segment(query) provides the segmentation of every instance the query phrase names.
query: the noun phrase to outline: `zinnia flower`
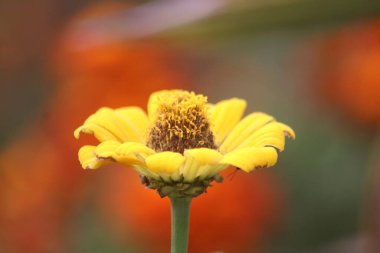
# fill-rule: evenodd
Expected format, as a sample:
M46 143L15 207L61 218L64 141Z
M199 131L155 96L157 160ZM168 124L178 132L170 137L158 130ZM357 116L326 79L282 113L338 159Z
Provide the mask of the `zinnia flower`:
M272 116L259 112L252 113L241 120L246 106L246 101L236 98L224 100L214 105L207 103L207 97L183 90L164 90L152 94L148 103L148 114L138 107L125 107L117 109L102 108L88 118L74 133L77 139L81 133L93 134L100 142L98 146L86 145L79 150L79 159L84 169L96 169L112 162L123 164L136 170L142 178L142 182L150 188L157 190L162 197L167 196L172 198L185 197L194 197L204 192L212 181L222 181L219 173L231 165L236 167L246 172L275 165L278 155L277 151L283 151L285 143L285 135L295 139L295 133L290 127L275 120Z

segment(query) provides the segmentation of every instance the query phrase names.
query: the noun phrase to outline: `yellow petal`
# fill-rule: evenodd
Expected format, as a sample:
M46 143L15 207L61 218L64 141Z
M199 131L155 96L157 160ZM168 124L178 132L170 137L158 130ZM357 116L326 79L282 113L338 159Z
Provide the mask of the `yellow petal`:
M84 133L92 135L94 135L96 139L97 139L101 142L108 140L113 140L117 141L119 139L111 133L111 132L104 128L98 125L92 124L88 124L81 126L74 131L74 135L77 140L80 136L80 133Z
M137 171L140 175L149 176L147 177L159 179L159 176L155 173L149 171L146 166L145 162L145 158L150 155L155 153L155 152L141 143L133 142L129 142L121 144L117 142L113 141L108 141L101 143L96 147L95 152L98 159L103 159L103 160L116 162L127 166L132 168Z
M256 112L248 115L234 127L230 133L222 144L219 148L222 153L226 153L233 150L238 146L245 140L253 133L260 128L270 122L274 120L272 116L260 112Z
M277 153L275 149L271 147L264 147L260 148L253 147L249 148L239 149L226 154L219 163L228 164L234 166L241 169L246 172L249 172L257 168L271 167L276 164L277 158Z
M114 158L119 162L125 165L140 165L144 164L144 159L150 155L154 154L156 152L155 151L145 146L144 144L136 142L127 142L122 144L115 149L115 154Z
M233 99L224 100L218 103L212 107L210 112L211 116L210 117L211 129L214 135L215 139L215 143L219 146L223 141L228 134L233 128L240 120L243 114L246 107L246 101L242 99L232 98Z
M96 169L110 163L109 161L99 160L96 156L95 151L96 147L94 146L87 145L82 147L81 147L78 153L78 157L83 169Z
M131 120L128 120L128 115L119 113L117 116L116 111L109 108L102 108L98 110L96 114L91 116L87 119L85 123L91 123L98 124L109 130L122 141L143 141L139 136L139 132L138 128L136 128ZM126 112L125 107L123 112ZM120 116L123 115L123 117Z
M149 123L148 118L145 112L145 111L138 107L124 107L115 110L115 114L120 118L125 121L125 122L136 134L138 138L137 139L138 141L145 142L145 137ZM130 141L134 141L131 138Z
M280 122L278 122L279 125L283 131L286 136L292 139L295 139L296 138L296 134L295 134L294 130L287 125Z
M157 153L146 158L146 165L149 170L155 173L156 173L165 179L169 177L175 180L179 178L179 171L185 160L185 157L178 153L166 151L166 152Z
M251 135L238 146L237 149L249 147L258 147L271 146L283 151L285 144L285 136L283 130L279 124L278 122L270 122L251 134Z
M218 164L221 158L223 157L217 150L205 148L198 148L196 149L191 149L187 150L184 152L184 156L187 157L191 156L192 157L201 165L214 165Z
M139 166L138 164L130 166L141 175L149 178L153 178L157 180L162 180L162 177L161 177L156 173L152 171L149 170L145 164L141 164Z
M96 156L100 159L116 161L117 160L117 156L115 152L117 148L121 145L119 142L111 140L100 143L96 148L95 151Z
M121 164L126 165L132 168L137 171L140 175L144 175L159 180L160 178L156 173L149 171L145 164L145 157L155 152L140 143L127 143L121 144L115 141L106 141L96 146L85 146L80 149L79 154L79 159L83 167L89 169L95 169L107 164L114 162Z
M195 149L185 150L184 154L186 161L183 167L181 168L180 173L184 178L186 182L192 182L196 178L205 179L203 178L211 177L217 174L222 166L220 166L219 161L224 157L217 151L212 149L202 148Z
M92 115L85 121L83 125L74 132L75 136L78 137L80 132L92 134L100 141L111 140L116 140L120 142L131 141L144 142L145 133L147 128L147 117L143 111L138 109L135 107L128 107L115 110L104 107L99 109L96 113Z
M123 126L119 119L115 115L113 110L109 108L104 107L99 109L96 113L92 115L85 121L84 126L88 124L93 124L98 125L106 129L119 139L118 140L122 142L123 141L127 139L127 134L123 127Z

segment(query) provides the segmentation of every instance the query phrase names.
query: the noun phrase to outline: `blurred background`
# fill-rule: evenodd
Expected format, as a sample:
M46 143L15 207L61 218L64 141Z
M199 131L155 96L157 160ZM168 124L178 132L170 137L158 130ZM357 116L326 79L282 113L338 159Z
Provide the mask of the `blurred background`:
M275 168L257 171L250 174L226 172L224 181L193 201L190 238L190 253L295 253L299 252L322 253L380 252L380 186L376 184L380 178L380 2L356 0L199 0L112 1L36 0L22 1L2 0L0 7L0 252L9 253L122 253L170 252L170 210L168 201L142 186L137 175L129 169L114 166L94 171L83 171L77 159L77 149L91 139L74 140L73 130L101 106L119 107L130 105L145 107L149 94L159 89L182 88L206 94L211 102L235 96L248 100L248 111L264 111L293 127L297 134L297 141L289 141Z

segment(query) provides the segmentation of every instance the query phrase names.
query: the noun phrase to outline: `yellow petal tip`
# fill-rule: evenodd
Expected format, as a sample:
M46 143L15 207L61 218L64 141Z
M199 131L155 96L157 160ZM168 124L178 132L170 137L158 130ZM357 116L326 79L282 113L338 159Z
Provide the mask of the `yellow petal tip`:
M82 127L77 128L74 132L74 135L75 139L79 139L80 138L81 130Z
M296 135L293 129L287 125L283 123L279 123L279 124L282 129L282 132L283 130L285 136L294 140L295 138L296 140Z

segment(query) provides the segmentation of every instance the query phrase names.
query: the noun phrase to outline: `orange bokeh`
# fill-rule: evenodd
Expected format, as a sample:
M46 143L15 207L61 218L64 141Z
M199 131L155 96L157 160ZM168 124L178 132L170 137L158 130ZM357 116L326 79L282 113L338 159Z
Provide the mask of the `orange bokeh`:
M248 249L255 253L262 245L262 239L277 225L283 209L279 185L274 175L267 172L256 172L249 174L239 172L232 178L233 169L224 173L227 179L221 184L217 184L210 188L207 193L194 199L191 208L191 216L189 250L191 252L203 253L219 251L224 252L244 252ZM144 245L144 249L148 252L168 252L170 244L170 207L168 199L161 199L156 192L144 188L141 184L136 173L128 170L114 171L118 176L112 177L107 183L99 206L104 210L106 219L126 237L131 237Z
M316 69L312 70L315 72L314 80L320 88L325 98L345 111L351 117L362 123L373 126L377 126L380 122L380 61L380 20L375 20L367 23L347 28L340 31L318 44L316 54L318 59Z
M37 131L14 141L0 156L1 179L0 188L0 220L1 232L0 239L2 247L5 247L6 252L26 252L31 253L54 252L59 248L59 242L58 238L63 235L63 231L62 226L65 221L65 217L66 213L65 208L68 203L73 201L68 199L76 196L69 193L66 195L66 199L60 198L63 194L61 175L64 173L63 167L64 161L59 151L55 148L53 144L45 140L46 136L42 132Z

